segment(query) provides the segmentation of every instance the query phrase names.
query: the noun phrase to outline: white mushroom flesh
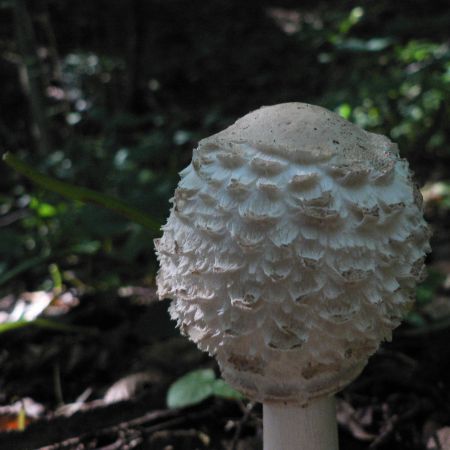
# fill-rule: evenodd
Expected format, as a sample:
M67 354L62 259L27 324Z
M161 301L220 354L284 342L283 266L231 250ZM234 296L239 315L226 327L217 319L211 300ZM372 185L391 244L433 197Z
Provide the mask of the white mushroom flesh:
M338 391L355 378L383 340L388 340L413 302L415 284L424 274L423 258L428 249L429 232L422 215L420 194L412 181L407 162L399 157L397 147L385 137L367 132L323 108L299 103L289 103L259 109L247 115L225 130L202 141L194 151L192 163L181 172L181 180L175 192L170 216L156 245L161 268L157 280L159 297L173 299L169 312L180 327L199 347L217 358L225 380L248 396L259 401L282 400L306 403L310 399Z

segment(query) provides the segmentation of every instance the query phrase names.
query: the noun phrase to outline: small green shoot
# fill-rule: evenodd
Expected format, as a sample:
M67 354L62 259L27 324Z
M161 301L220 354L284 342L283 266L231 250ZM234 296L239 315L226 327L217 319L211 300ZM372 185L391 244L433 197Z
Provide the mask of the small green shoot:
M62 275L57 264L55 263L49 265L49 272L53 282L53 288L56 295L60 294L62 292L63 288Z
M180 408L195 405L212 396L215 396L230 399L239 399L243 397L221 379L218 379L212 369L200 369L188 373L180 378L171 385L167 394L167 404L169 408Z
M26 416L26 412L23 403L22 404L18 413L17 418L17 430L20 431L24 431L26 426L26 421L27 417Z

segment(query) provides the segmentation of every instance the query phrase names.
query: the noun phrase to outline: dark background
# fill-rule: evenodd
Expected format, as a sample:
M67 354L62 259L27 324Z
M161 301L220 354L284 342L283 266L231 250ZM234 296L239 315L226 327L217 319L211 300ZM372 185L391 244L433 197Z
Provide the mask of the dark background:
M238 117L260 106L290 101L311 102L328 108L369 130L385 134L400 145L401 154L408 159L425 196L425 212L434 232L428 278L418 289L417 304L398 333L397 344L384 347L362 376L362 387L349 388L341 397L340 421L347 448L435 448L450 420L448 397L450 370L448 362L450 265L449 258L450 162L450 4L446 1L373 1L191 0L93 0L89 2L46 0L1 0L0 5L0 147L53 178L114 196L143 211L161 225L168 213L168 201L197 141L233 123ZM152 240L158 234L96 205L73 201L33 184L2 163L0 167L0 265L1 347L0 401L6 405L26 396L44 405L49 415L59 403L71 403L88 387L93 389L91 399L100 399L109 385L121 377L153 367L160 380L148 409L163 407L167 384L192 368L215 365L178 337L165 314L166 304L154 305L154 277L157 266ZM2 323L11 319L24 292L53 295L51 305L40 315L68 327L51 331L38 322L33 327L1 328ZM257 407L238 430L226 431L222 421L203 422L203 432L223 436L207 448L257 447L259 426ZM204 408L219 407L242 425L240 409L220 400L211 400ZM163 448L176 439L170 432L164 444L151 443L152 433L144 434L148 448ZM174 448L205 448L183 436ZM89 327L96 337L70 330L68 326ZM359 418L350 421L347 405ZM182 428L201 428L195 420ZM61 384L65 399L59 398L57 384ZM182 352L185 360L174 361Z

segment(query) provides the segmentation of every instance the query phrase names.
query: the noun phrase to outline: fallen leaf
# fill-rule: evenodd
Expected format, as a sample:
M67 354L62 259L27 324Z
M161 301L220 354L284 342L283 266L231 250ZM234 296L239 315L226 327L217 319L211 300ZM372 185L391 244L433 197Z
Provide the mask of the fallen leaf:
M104 400L106 404L114 403L120 401L127 400L133 397L141 390L147 386L158 382L161 378L159 374L153 373L147 371L126 376L113 384L107 391L104 397Z
M450 427L444 427L437 430L433 436L429 437L427 444L427 449L432 450L450 450Z
M16 402L10 405L0 406L0 431L23 430L28 424L42 416L45 410L44 406L27 397Z

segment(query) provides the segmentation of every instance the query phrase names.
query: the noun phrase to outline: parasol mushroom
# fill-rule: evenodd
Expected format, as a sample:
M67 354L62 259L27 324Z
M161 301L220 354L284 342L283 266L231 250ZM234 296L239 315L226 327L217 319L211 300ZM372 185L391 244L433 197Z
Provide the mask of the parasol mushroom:
M386 137L368 132L321 107L299 103L287 103L262 108L250 113L225 130L200 141L190 165L184 169L173 199L173 207L160 239L155 241L160 267L157 279L159 297L172 299L170 314L180 328L201 349L216 357L225 380L249 398L262 402L264 406L264 448L268 450L334 450L338 448L333 396L358 376L382 340L388 340L413 302L415 283L424 276L424 254L429 251L429 232L422 215L421 195L412 181L407 162L399 157L397 146Z

